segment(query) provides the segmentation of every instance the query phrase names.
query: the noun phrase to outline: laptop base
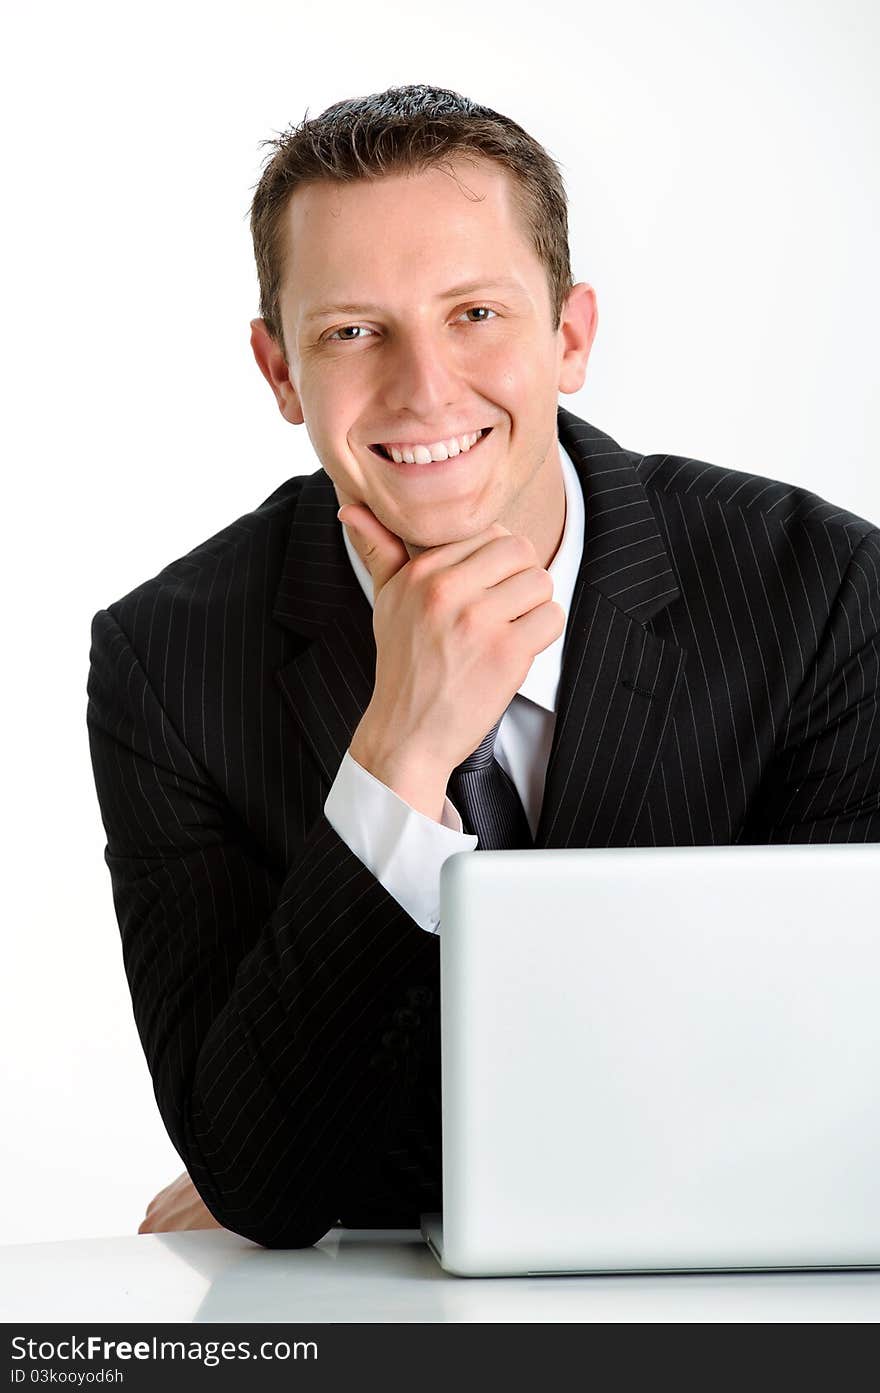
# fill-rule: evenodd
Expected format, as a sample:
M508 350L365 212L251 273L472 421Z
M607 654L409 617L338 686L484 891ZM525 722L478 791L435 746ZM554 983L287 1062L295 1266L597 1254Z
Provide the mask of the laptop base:
M620 1276L649 1276L699 1274L721 1274L777 1272L784 1273L835 1271L875 1271L880 1269L880 1257L876 1263L835 1263L802 1265L766 1264L743 1266L711 1266L593 1267L589 1266L561 1269L524 1270L518 1273L499 1273L489 1270L478 1272L460 1272L444 1263L442 1215L437 1212L421 1215L421 1231L428 1247L443 1269L453 1275L476 1277L496 1277Z

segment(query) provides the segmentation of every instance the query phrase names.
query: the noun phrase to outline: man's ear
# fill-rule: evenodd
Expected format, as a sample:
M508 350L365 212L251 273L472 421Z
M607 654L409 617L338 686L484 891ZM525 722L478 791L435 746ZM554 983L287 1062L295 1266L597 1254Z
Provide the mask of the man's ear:
M251 345L257 364L273 391L281 413L287 421L293 424L303 424L304 418L297 392L290 380L289 367L282 348L269 332L263 318L257 318L250 321L251 335Z
M577 392L584 384L588 359L598 324L598 313L595 291L589 284L581 282L575 285L570 292L563 308L559 331L559 375L558 390L566 395Z

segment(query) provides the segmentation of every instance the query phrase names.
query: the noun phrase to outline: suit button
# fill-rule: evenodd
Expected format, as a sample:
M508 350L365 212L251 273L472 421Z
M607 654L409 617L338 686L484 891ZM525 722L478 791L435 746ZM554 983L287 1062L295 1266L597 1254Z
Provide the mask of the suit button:
M405 1028L417 1027L421 1023L421 1018L418 1012L408 1007L397 1009L392 1017L395 1025Z
M433 1000L433 993L429 988L423 987L414 987L407 990L406 998L410 1006L416 1007L423 1006L429 1006Z
M411 1046L411 1041L410 1037L406 1032L394 1030L385 1031L382 1037L382 1044L388 1049L402 1053L407 1053Z
M396 1058L391 1054L385 1051L379 1051L374 1053L370 1060L371 1067L378 1072L383 1073L390 1073L396 1071L398 1064Z

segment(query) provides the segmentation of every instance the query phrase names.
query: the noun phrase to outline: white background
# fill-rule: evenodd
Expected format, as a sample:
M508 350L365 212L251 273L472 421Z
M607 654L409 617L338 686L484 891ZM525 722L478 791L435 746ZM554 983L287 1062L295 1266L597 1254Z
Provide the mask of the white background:
M341 99L413 81L451 87L515 118L559 161L569 193L574 277L596 286L601 319L583 392L560 401L634 451L678 453L805 485L838 505L880 521L877 468L880 170L876 73L880 9L872 0L601 0L488 3L334 0L334 4L157 2L146 5L33 3L7 22L0 93L3 110L3 471L3 834L1 1243L135 1232L148 1198L183 1169L162 1128L130 1010L84 723L91 615L261 501L285 479L318 467L305 431L284 423L250 353L248 322L259 310L247 214L266 152L258 143Z

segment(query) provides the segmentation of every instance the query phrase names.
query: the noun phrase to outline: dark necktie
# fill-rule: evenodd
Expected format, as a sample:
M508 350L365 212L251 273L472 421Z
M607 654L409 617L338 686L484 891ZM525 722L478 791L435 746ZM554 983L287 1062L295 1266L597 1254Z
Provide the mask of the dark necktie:
M478 837L478 849L519 849L534 846L529 824L515 785L494 756L494 746L501 718L474 752L453 770L448 786L448 796L460 814L465 832Z

